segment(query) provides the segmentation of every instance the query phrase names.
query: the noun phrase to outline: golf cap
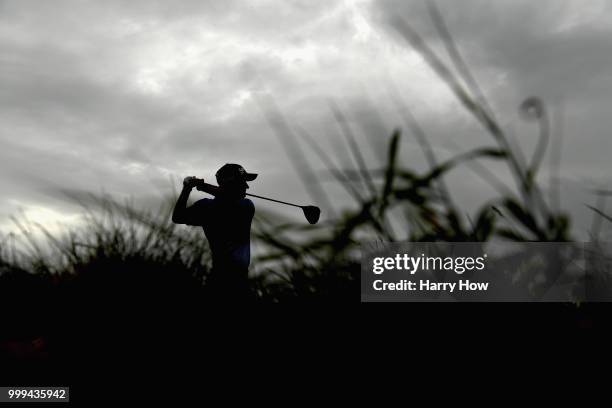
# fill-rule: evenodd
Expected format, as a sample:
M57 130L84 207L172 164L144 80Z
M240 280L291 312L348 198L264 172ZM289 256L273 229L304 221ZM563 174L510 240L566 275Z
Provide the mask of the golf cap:
M225 184L231 182L240 180L245 182L254 180L258 175L254 173L247 173L245 169L241 165L229 163L227 163L218 170L216 174L216 178L219 185Z

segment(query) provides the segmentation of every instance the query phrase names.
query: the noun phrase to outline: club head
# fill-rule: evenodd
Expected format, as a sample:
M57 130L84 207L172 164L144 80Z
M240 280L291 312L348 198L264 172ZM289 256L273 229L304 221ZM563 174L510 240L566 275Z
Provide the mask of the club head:
M307 220L310 224L316 224L320 218L320 214L321 212L319 208L315 206L304 206L300 208L302 208L305 216Z

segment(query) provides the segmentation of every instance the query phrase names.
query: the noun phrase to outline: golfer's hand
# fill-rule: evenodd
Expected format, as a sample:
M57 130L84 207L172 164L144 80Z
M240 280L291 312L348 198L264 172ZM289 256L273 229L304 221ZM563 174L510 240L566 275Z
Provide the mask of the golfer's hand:
M205 183L205 180L202 178L196 178L195 183L196 181L196 185L195 186L198 191L206 191L206 188L204 187Z
M184 188L188 188L190 189L194 187L198 188L199 191L201 187L204 183L204 179L198 178L191 176L187 177L183 180L183 186Z
M192 176L187 176L189 177L185 177L183 181L183 188L186 189L191 189L197 185L197 178Z

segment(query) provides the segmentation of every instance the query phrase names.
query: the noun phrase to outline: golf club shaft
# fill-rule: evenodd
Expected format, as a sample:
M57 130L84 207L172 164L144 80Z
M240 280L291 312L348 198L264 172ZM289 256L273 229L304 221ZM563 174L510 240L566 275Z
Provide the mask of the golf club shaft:
M247 193L246 195L249 196L258 198L262 199L279 203L300 208L303 208L303 206L278 200L261 196L256 195Z
M219 187L206 183L199 183L198 189L213 195L217 193ZM274 199L253 194L247 194L245 195L258 198L279 203L296 207L303 208L303 206Z

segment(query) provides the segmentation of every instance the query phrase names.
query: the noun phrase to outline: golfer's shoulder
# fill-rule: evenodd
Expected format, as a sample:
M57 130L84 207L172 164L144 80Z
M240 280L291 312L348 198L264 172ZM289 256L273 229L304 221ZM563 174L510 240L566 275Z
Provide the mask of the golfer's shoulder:
M255 208L254 204L250 199L246 198L243 199L239 201L241 202L239 203L241 207L242 208L251 212L255 210Z

